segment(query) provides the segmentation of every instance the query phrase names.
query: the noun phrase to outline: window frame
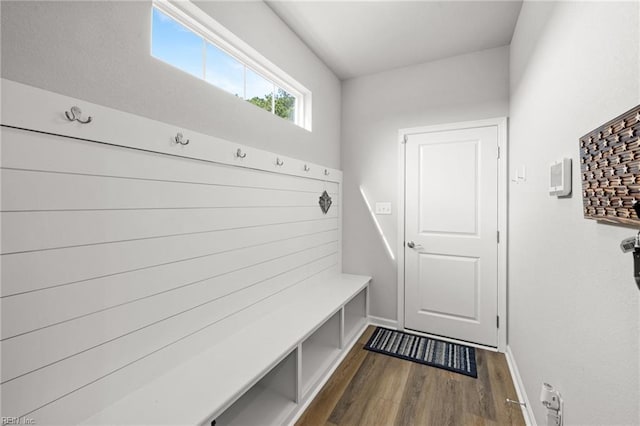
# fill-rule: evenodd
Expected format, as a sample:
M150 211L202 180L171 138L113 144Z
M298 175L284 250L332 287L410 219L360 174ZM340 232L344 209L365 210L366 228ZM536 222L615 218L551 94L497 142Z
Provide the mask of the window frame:
M272 102L275 102L276 88L281 88L294 97L296 104L293 124L312 132L312 94L309 90L254 49L195 5L189 1L174 2L167 0L152 0L151 21L153 26L153 8L166 15L190 31L204 39L203 50L206 50L206 42L211 44L236 60L249 69L273 83L275 87ZM206 79L206 66L205 55L203 51L203 74L200 78L210 84L226 92L225 90ZM150 55L155 58L152 53L153 37L153 30L151 30L150 41ZM271 113L279 118L283 118L275 114L273 106ZM242 101L247 101L243 93ZM246 85L246 70L244 84ZM166 63L163 59L156 58Z

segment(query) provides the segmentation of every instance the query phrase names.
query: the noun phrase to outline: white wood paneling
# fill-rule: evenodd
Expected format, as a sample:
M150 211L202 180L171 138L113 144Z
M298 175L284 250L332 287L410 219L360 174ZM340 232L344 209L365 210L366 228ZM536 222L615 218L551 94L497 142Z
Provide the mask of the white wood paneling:
M178 343L182 339L232 315L236 312L283 290L336 263L336 255L319 260L313 267L311 274L307 275L307 265L275 277L258 286L252 287L250 292L232 294L213 303L201 306L167 320L125 335L96 347L77 354L3 384L3 411L26 414L90 383L144 358L148 354L162 349L167 345ZM42 350L47 348L35 347L32 350ZM7 356L4 364L11 362Z
M36 290L73 284L82 281L135 271L141 269L194 259L230 251L262 246L274 242L338 229L338 218L331 220L306 221L276 225L268 225L139 240L13 254L2 256L3 277L2 296L16 295ZM73 268L60 266L74 264Z
M97 143L88 144L84 141L60 136L4 127L3 156L3 167L11 169L44 171L66 173L117 177L122 178L170 181L185 183L195 183L241 187L246 186L260 188L316 192L325 187L330 193L336 190L338 184L328 177L321 179L297 178L273 172L267 173L257 170L243 168L241 165L229 166L220 164L213 170L208 161L195 161L191 159L138 150L122 150L119 146ZM33 156L34 151L40 154Z
M273 190L266 188L257 188L209 184L123 178L17 170L2 170L3 190L3 211L40 210L102 210L125 209L158 209L165 208L180 209L195 208L266 207L287 207L316 206L318 202L317 191L301 192L292 190Z
M339 272L341 255L341 172L309 163L311 170L305 173L302 162L282 156L285 166L275 166L275 154L184 131L192 142L186 147L171 145L171 126L90 104L81 103L99 125L88 127L68 122L52 107L68 108L79 101L9 82L2 101L14 100L15 111L2 117L1 202L1 238L2 284L0 293L2 369L0 379L3 416L31 416L39 423L78 422L210 346L233 331L233 324L241 324L270 311L282 292L326 274ZM323 215L317 201L324 189L335 199L330 211ZM248 153L244 160L232 156L237 147ZM17 110L31 110L29 118L18 117Z
M118 305L60 323L4 340L1 344L3 355L12 360L11 364L2 369L2 382L34 370L41 366L56 362L74 354L89 349L174 316L185 314L191 310L209 305L213 306L219 301L226 303L227 299L239 292L245 298L256 287L263 287L266 280L286 273L291 269L291 265L305 265L336 254L336 243L332 242L229 274L205 280L123 304ZM75 302L81 305L85 302L80 299ZM46 309L46 305L34 309ZM55 299L49 303L54 305ZM37 347L39 351L31 351Z
M218 278L227 279L232 274L236 274L255 266L274 261L328 243L336 244L337 230L332 230L319 233L261 245L152 266L48 288L43 291L33 291L2 299L3 311L11 321L3 322L2 329L4 339L103 310L155 295ZM31 306L30 310L25 310L23 306ZM16 275L20 272L14 269Z
M119 210L6 212L0 214L0 220L3 224L2 245L3 254L84 245L107 243L121 241L205 232L235 228L280 224L308 220L329 219L336 216L334 209L324 216L319 207L274 207L272 208L233 208L217 210L199 209Z
M127 147L168 155L216 162L220 164L238 165L247 168L277 172L282 175L300 176L341 183L342 175L341 171L266 151L246 146L153 120L32 87L2 78L2 125L23 129L32 129L40 132L67 136L74 138ZM93 118L92 122L86 125L76 122L69 122L63 113L75 105L80 107L85 115ZM178 145L172 140L178 132L182 132L185 138L190 140L189 146ZM236 153L238 148L248 155L244 158L237 158ZM276 157L285 163L281 166L276 166ZM303 170L305 164L309 167L308 171ZM73 161L75 156L68 160Z

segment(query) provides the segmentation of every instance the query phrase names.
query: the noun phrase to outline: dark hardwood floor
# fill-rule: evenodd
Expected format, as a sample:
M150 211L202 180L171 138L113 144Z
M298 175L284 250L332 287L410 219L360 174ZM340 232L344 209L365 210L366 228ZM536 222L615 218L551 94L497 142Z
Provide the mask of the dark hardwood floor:
M300 426L323 425L327 426L358 425L368 426L407 425L525 425L519 406L505 403L506 398L517 400L516 394L504 355L480 349L476 350L478 379L364 350L364 345L375 328L370 326L362 336L296 424Z

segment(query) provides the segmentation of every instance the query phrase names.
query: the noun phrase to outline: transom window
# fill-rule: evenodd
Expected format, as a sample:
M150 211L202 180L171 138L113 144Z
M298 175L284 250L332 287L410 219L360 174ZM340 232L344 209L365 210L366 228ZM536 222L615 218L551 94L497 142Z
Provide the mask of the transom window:
M223 90L258 107L311 131L310 109L311 105L311 93L306 89L235 36L195 6L187 2L180 2L175 5L166 1L155 1L152 10L152 25L151 52L152 56L197 77L202 79Z

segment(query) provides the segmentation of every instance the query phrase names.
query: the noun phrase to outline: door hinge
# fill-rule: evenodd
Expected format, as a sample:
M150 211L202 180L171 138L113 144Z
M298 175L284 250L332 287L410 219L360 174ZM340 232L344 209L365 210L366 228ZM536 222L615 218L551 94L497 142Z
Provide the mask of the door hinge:
M500 147L498 147L497 150L497 157L499 160L501 155L500 151Z
M405 134L403 137L403 142L401 143L406 144L408 141L408 135Z
M498 315L496 318L496 327L499 328L500 326L500 318Z
M500 241L500 231L497 231L497 242L499 245Z

